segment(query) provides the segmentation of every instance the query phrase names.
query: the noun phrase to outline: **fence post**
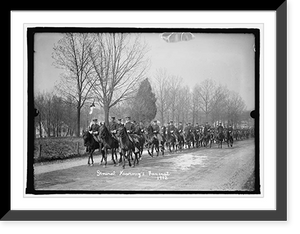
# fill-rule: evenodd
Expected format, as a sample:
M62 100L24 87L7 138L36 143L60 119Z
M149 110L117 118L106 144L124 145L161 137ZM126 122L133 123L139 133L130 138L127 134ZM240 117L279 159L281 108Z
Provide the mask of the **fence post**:
M77 142L77 153L79 156L79 142Z

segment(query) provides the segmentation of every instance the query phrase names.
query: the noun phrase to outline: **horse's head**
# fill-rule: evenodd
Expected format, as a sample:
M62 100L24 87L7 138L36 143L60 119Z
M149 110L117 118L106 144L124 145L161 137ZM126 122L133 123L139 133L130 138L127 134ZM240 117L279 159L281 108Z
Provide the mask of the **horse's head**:
M82 134L82 135L84 142L84 146L86 146L89 141L90 143L91 135L89 132L90 131L85 130L87 131L83 131Z

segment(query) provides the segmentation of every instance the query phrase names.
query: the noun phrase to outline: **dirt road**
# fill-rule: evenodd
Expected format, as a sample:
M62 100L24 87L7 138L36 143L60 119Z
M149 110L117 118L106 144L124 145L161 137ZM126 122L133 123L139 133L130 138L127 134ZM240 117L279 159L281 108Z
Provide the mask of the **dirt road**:
M169 153L164 156L155 157L151 158L148 154L144 154L140 164L133 168L127 167L124 169L120 166L115 167L110 164L105 168L99 164L100 158L96 156L95 164L92 168L86 165L88 159L81 159L60 164L53 164L45 166L35 166L35 190L78 190L111 191L117 190L124 191L194 191L250 191L254 189L254 177L255 153L254 139L235 142L234 148L223 147L221 150L215 146L211 149L207 149L201 148L197 149L185 150L183 152Z

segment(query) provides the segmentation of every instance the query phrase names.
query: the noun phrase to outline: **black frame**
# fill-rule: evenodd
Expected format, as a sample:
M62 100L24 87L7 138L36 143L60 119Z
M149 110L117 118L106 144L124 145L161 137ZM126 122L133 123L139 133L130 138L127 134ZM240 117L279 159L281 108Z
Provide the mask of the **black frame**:
M2 210L0 214L1 220L6 221L30 220L49 221L140 221L234 221L282 221L287 220L287 125L287 27L287 4L286 0L269 3L273 5L268 7L238 5L215 8L214 6L198 9L199 10L276 10L276 92L277 96L276 103L276 142L280 142L276 147L276 210L180 210L144 210L140 211L136 210L120 210L116 211L108 210L99 211L85 210L84 211L78 210L73 211L69 210L65 210L61 211L57 210L53 211L45 210L41 211L35 210L11 210L10 201L11 196L10 183L10 157L6 157L1 166L7 170L5 173L2 169L3 177L7 179L7 185L2 187L4 192L4 199L2 199Z

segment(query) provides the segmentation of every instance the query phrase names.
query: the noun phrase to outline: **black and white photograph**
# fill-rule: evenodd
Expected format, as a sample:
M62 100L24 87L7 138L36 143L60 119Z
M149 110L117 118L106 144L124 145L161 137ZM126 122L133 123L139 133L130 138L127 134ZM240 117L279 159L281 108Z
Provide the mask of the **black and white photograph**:
M27 194L66 194L70 193L121 194L222 194L228 195L261 194L259 142L259 86L260 30L256 28L138 28L72 28L35 27L27 29L29 74L28 78L29 94L29 110L35 110L28 116L29 126L27 165Z

